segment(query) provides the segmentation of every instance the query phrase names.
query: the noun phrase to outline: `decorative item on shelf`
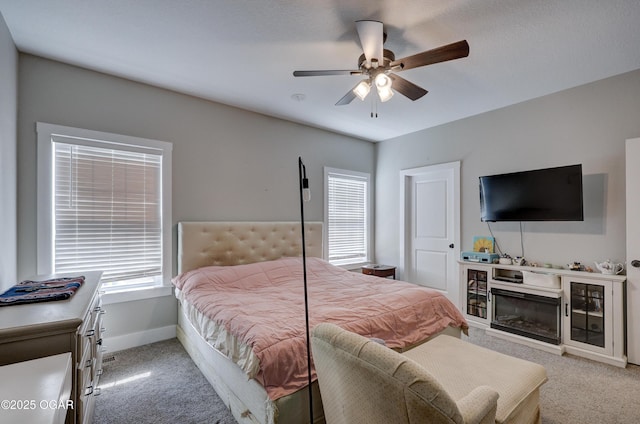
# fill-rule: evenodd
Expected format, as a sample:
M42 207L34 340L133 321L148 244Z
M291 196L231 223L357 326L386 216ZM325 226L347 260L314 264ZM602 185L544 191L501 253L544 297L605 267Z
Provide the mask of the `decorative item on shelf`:
M514 265L523 266L527 263L524 257L519 256L515 256L517 257L513 258L513 263Z
M611 262L608 258L606 261L599 263L595 262L597 269L602 273L611 275L616 274L620 274L624 269L624 265L621 263L615 263Z
M461 259L465 261L475 262L482 263L498 263L499 255L495 253L475 252L467 252L463 251L461 254Z
M503 253L499 259L499 264L506 265L511 265L513 262L511 256L505 253L504 255Z
M575 261L570 264L567 265L568 269L574 271L582 271L584 270L584 266L579 262L575 262Z
M495 240L493 237L479 236L475 236L473 240L473 251L476 252L490 253L494 253Z

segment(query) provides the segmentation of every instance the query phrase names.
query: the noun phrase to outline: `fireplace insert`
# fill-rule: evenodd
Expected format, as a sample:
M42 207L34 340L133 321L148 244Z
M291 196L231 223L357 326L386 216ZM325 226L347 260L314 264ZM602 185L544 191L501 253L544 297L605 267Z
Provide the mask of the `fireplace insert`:
M561 341L561 298L544 296L495 288L491 288L493 304L491 328L519 335L552 344L560 345Z

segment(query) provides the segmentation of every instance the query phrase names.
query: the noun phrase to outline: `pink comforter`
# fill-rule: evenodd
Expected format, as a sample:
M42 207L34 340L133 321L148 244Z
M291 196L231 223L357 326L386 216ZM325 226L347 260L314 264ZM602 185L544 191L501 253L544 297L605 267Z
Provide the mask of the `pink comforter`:
M307 384L306 342L302 258L284 258L274 261L228 267L214 266L197 269L175 277L173 282L183 293L187 301L213 321L223 324L227 330L253 349L260 362L260 370L256 378L263 384L269 397L274 400L294 392ZM319 258L307 258L309 316L311 328L321 322L330 321L346 329L364 336L383 339L390 348L402 348L417 343L449 326L468 328L464 318L455 306L439 292L412 284L351 272L334 266Z

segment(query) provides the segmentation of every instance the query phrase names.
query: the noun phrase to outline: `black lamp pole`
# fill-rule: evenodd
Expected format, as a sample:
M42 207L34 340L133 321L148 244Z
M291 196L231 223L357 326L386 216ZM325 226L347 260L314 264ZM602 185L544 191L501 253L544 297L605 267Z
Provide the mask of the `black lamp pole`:
M300 201L301 230L302 250L303 275L306 330L307 358L308 376L309 410L309 415L310 423L313 423L312 381L311 372L311 358L310 335L309 324L308 301L307 280L306 257L305 229L304 226L304 202L309 200L309 185L306 173L306 168L300 156L298 161L299 169Z

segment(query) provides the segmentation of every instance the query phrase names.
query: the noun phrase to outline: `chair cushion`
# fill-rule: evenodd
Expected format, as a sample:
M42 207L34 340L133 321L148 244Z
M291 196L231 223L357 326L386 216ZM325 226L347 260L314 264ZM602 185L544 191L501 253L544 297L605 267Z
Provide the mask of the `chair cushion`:
M487 385L499 393L496 422L503 423L517 422L537 422L539 387L547 381L546 371L541 365L486 349L447 335L441 335L401 354L421 365L440 382L447 392L456 402L465 396L478 386ZM520 421L524 416L528 419Z

